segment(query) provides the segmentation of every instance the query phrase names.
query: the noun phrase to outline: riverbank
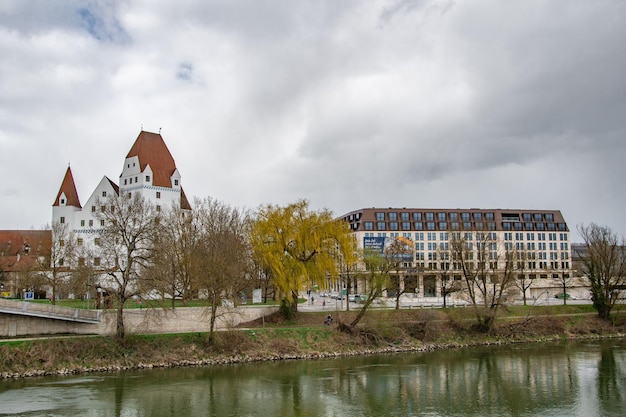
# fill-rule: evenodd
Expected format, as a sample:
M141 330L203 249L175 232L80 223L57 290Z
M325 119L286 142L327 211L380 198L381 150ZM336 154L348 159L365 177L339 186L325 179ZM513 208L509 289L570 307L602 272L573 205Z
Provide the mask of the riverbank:
M276 315L244 324L238 328L218 333L215 344L209 345L207 333L168 334L164 335L132 335L122 342L103 336L75 338L41 339L5 342L0 345L0 378L14 378L161 367L208 366L250 362L308 359L387 353L412 352L483 345L536 342L573 339L619 337L626 335L626 316L619 313L613 323L603 322L594 314L582 313L575 310L540 310L527 315L501 318L490 335L473 331L469 309L425 310L415 311L374 311L367 315L360 326L364 332L357 336L339 332L337 326L338 321L349 322L356 312L335 314L333 326L322 325L326 313L300 313L295 321L286 322Z

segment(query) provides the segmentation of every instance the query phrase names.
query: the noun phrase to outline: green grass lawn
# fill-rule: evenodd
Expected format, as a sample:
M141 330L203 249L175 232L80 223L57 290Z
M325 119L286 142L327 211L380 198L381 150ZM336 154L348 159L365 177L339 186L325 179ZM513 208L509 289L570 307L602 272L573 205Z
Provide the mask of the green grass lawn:
M131 299L126 302L124 308L126 309L159 308L163 307L167 308L171 308L172 306L171 300L142 300L140 304L136 299ZM66 307L84 309L95 309L95 300L61 299L62 300L57 300L56 305ZM205 307L209 305L207 301L195 299L196 300L188 300L187 307ZM50 304L50 301L45 299L37 299L29 301L42 304ZM175 300L175 308L182 308L184 307L181 300ZM268 300L267 304L256 304L259 305L278 305L279 303L273 300ZM246 305L252 305L250 302Z

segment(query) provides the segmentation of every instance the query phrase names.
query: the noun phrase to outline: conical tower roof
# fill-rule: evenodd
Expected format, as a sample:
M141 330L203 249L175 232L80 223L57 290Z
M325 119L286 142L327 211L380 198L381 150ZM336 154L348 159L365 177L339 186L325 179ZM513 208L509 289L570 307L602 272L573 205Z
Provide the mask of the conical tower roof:
M52 206L61 206L60 200L63 193L67 200L65 203L66 206L73 206L78 208L82 208L76 188L71 169L68 165L66 173L59 191L55 200Z

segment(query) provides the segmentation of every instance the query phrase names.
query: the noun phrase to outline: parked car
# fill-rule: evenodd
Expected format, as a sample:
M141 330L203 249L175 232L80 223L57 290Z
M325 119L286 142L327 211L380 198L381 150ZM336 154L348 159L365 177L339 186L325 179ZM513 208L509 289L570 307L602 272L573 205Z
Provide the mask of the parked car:
M562 298L568 299L572 298L570 294L568 293L556 293L554 297L558 299L564 299Z
M356 295L352 294L351 293L348 297L349 302L356 302Z

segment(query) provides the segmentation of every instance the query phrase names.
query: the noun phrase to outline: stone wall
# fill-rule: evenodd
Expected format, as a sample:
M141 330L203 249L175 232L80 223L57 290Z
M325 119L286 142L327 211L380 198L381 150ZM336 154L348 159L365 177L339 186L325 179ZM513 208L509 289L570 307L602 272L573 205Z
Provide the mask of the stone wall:
M206 308L196 307L189 307L172 310L162 309L130 309L124 311L124 321L127 334L173 333L180 332L204 332L209 330L209 323L210 313ZM14 314L0 313L0 337L23 337L39 335L66 334L89 334L114 335L116 327L116 310L107 310L101 312L101 319L100 323L93 324L53 319L25 316ZM253 306L232 308L220 307L217 314L216 329L221 330L231 328L241 323L254 320L277 311L278 307Z

